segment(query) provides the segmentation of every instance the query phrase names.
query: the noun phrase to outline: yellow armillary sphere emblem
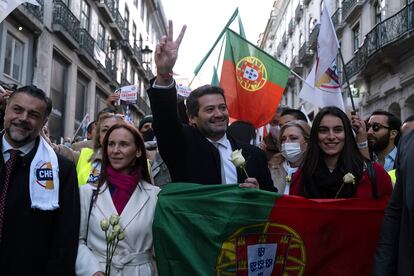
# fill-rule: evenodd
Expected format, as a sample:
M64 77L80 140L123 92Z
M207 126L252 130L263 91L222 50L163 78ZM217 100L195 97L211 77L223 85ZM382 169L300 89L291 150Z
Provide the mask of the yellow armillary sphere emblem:
M236 71L237 79L242 88L248 91L252 91L253 92L259 90L266 84L268 77L266 68L262 62L256 57L249 56L245 57L238 62L236 66Z

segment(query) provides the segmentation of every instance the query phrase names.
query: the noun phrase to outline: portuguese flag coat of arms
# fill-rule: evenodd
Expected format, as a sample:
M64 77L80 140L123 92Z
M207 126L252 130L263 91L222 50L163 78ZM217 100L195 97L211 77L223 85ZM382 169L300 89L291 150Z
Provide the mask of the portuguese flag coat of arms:
M224 90L230 117L239 120L249 121L257 128L258 128L268 123L274 115L282 97L288 78L289 72L289 68L284 65L262 50L241 37L230 29L226 30L226 43L225 52L221 74L220 85Z
M348 275L371 275L374 255L379 235L383 212L387 202L368 199L314 200L291 196L284 196L270 192L248 188L240 188L236 185L205 185L185 183L172 183L163 188L159 195L153 225L154 248L159 275L259 275L263 276L276 275Z

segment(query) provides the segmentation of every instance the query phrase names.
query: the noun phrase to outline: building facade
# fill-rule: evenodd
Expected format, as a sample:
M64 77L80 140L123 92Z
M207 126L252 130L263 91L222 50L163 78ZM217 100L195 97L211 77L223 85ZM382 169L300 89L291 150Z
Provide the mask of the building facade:
M352 107L348 91L351 91L356 107L364 118L370 115L374 110L381 109L392 112L403 120L414 113L414 87L413 83L414 69L410 65L414 60L414 52L413 47L414 39L411 35L414 29L414 3L406 0L345 0L341 1L327 0L326 4L329 11L341 46L341 50L345 65L338 59L338 73L341 81L344 100L347 106ZM319 23L323 5L321 0L296 0L284 1L276 0L269 20L261 41L261 47L283 62L305 80L316 58L317 37L319 32ZM297 98L303 84L301 80L291 75L282 103L296 108L304 104L307 110L313 109L310 105ZM347 80L346 75L349 81L349 89Z
M37 0L40 6L25 4L21 5L8 16L0 25L0 80L6 83L12 83L19 86L33 84L45 91L52 98L53 108L49 120L49 134L58 140L65 136L73 137L87 113L92 121L99 110L105 107L106 97L123 85L134 84L139 88L138 103L130 106L131 116L136 123L144 115L150 113L149 102L145 89L153 75L151 53L158 39L166 33L166 21L161 2L154 0L56 0L51 1Z

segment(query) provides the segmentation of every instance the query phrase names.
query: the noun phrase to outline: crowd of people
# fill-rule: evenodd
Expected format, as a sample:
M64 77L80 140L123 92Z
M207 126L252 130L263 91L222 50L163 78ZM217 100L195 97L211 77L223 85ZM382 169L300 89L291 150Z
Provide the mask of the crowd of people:
M414 205L410 167L412 160L414 118L410 117L403 123L393 114L380 109L364 120L355 113L348 114L336 107L323 107L316 115L312 123L300 110L280 106L271 121L268 135L260 143L253 125L244 121L236 121L230 125L224 90L216 86L206 85L193 90L186 100L186 114L181 113L182 101L178 101L173 71L185 30L184 25L177 39L173 39L173 23L169 22L168 35L161 38L154 55L157 73L148 90L152 114L141 119L138 126L126 122L113 103L118 97L114 94L107 99L108 107L98 113L95 120L88 125L88 140L71 144L66 143L58 145L48 137L47 120L51 110L51 102L44 92L34 86L27 86L0 94L0 106L4 112L4 125L1 133L0 190L0 255L1 273L5 275L104 275L107 250L107 232L102 229L101 221L116 213L125 239L119 240L111 265L111 275L155 275L157 271L153 249L152 224L159 191L170 182L186 182L204 184L237 184L242 188L261 189L287 195L326 199L361 198L390 201L385 213L381 237L375 259L374 275L412 275L414 262L412 215ZM232 152L239 150L246 161L242 170L231 161Z

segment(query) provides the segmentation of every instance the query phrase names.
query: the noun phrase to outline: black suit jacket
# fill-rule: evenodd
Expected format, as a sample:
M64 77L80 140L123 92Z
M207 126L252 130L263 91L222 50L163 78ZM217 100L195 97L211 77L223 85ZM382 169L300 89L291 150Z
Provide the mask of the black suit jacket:
M74 164L58 154L59 172L59 209L51 211L44 211L31 208L29 185L30 164L36 152L40 140L37 139L34 149L29 153L19 159L16 167L13 172L12 181L9 185L6 202L2 241L0 245L0 275L74 275L74 268L78 247L80 215L79 196L76 172ZM4 163L3 156L0 151L0 185L3 185L4 177ZM2 142L0 134L0 148Z
M397 179L393 193L389 204L385 211L381 232L380 241L379 241L375 258L373 275L414 275L414 232L413 228L414 214L414 137L414 130L404 136L400 141L398 148L396 172Z
M177 111L177 96L175 87L170 89L158 89L152 88L152 83L148 93L150 100L153 117L153 127L157 140L159 151L162 157L169 169L171 176L173 182L188 182L204 184L217 184L221 183L220 157L219 152L215 146L207 140L197 128L188 125L184 125L179 121ZM239 143L228 136L233 150L238 149L242 149L242 154L247 161L246 165L246 169L250 177L255 177L258 181L261 189L272 191L277 191L274 187L268 167L266 157L262 150L253 146ZM245 176L238 169L238 182L241 183L245 181Z

